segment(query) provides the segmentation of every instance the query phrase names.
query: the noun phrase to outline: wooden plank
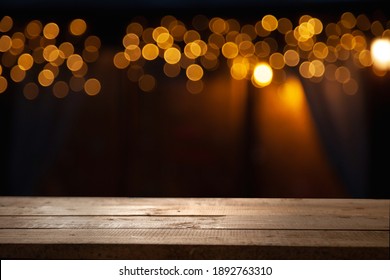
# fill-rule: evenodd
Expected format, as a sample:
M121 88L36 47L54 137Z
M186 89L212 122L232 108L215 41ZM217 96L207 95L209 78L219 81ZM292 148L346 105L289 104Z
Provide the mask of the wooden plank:
M147 215L151 216L162 215L256 215L264 214L271 215L295 215L299 214L308 215L328 215L380 217L389 217L389 200L361 199L288 199L228 198L224 199L218 198L97 198L75 197L70 198L56 197L0 197L0 215L115 215Z
M198 245L158 245L136 244L30 244L27 246L24 244L3 244L0 248L0 255L2 259L41 259L45 260L56 259L100 259L107 260L111 259L130 260L134 259L153 260L193 260L207 259L214 260L246 260L313 260L389 260L389 252L388 248L367 247L308 247L254 246Z
M165 245L169 244L174 245L229 245L233 246L237 245L254 246L281 246L292 247L296 246L305 247L366 247L389 248L389 233L386 231L346 231L290 230L214 230L192 229L0 229L0 244L144 244Z
M325 217L321 215L269 215L262 214L255 216L236 216L238 215L230 216L0 216L0 228L31 229L55 228L64 229L96 229L101 228L110 229L181 229L185 228L202 229L286 229L327 230L389 230L389 219L382 217L372 217L328 215Z

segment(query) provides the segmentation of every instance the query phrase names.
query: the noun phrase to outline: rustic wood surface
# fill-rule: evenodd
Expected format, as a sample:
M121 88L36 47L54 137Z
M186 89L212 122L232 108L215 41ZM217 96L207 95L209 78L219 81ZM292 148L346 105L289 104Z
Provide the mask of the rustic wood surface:
M0 197L0 259L389 259L389 222L390 200L358 199L275 199L245 198L162 198L42 197Z

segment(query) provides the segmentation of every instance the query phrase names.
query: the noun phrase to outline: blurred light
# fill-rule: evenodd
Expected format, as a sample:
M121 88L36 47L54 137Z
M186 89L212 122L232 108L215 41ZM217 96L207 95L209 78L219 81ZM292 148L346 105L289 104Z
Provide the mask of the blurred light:
M5 77L1 76L0 77L0 93L2 93L7 89L8 85L8 83Z
M124 47L126 48L131 45L137 45L138 47L140 40L139 42L139 37L134 33L129 33L125 35L122 41Z
M302 84L299 79L290 77L284 83L279 86L277 92L278 96L284 104L294 111L301 112L301 110L304 105L305 99L304 91L302 85Z
M84 44L85 49L89 52L96 52L100 49L101 45L101 41L99 37L92 35L90 36L88 36L85 41ZM137 36L138 42L139 44L139 40Z
M29 70L33 65L34 61L32 56L30 54L26 53L23 53L18 59L18 64L21 69L25 71Z
M69 56L67 60L67 66L69 70L74 71L80 70L83 65L83 60L81 56L77 54L73 54Z
M101 84L100 84L99 80L98 80L94 78L91 78L87 80L84 85L84 89L87 94L91 96L95 96L96 95L100 92L101 88Z
M87 74L88 70L88 65L84 62L83 61L82 66L80 69L73 71L72 72L73 75L77 77L83 77Z
M44 67L44 69L46 69L52 72L54 76L55 79L58 76L59 72L59 67L56 66L50 63L47 63Z
M26 84L23 89L23 94L25 98L29 100L33 100L37 98L39 93L39 88L35 83L31 82L30 82Z
M347 94L350 95L355 95L357 92L359 88L357 81L353 79L349 79L349 80L342 84L343 91Z
M262 18L261 23L263 28L268 31L273 31L277 29L278 25L278 21L275 16L271 15L267 15Z
M203 76L203 71L202 67L196 64L192 64L188 66L186 70L186 74L188 78L189 79L193 81L197 81L201 79Z
M335 76L336 80L340 83L344 83L350 80L351 75L349 70L348 68L344 66L341 66L337 68L335 72Z
M260 87L264 87L270 84L272 80L273 76L273 72L271 67L266 63L260 63L254 68L253 75L252 83L256 86Z
M116 68L117 67L119 69L123 69L128 67L130 63L130 59L128 58L124 52L119 52L114 55L113 62Z
M69 91L69 87L67 83L63 81L58 81L54 84L53 89L53 93L55 97L59 98L63 98L67 96Z
M179 50L176 48L168 48L164 53L164 57L165 61L169 64L175 64L179 62L181 58L181 54Z
M384 28L380 21L374 21L371 25L371 33L376 37L380 37L384 31Z
M233 78L237 80L242 80L246 78L248 74L247 66L243 63L238 62L233 64L230 70L230 73Z
M183 38L185 43L187 44L194 41L202 39L201 38L201 37L199 33L197 31L193 30L190 30L186 31Z
M212 18L209 23L209 27L212 32L218 34L225 34L228 29L228 25L226 23L222 18L216 17L214 18Z
M69 42L64 42L62 43L61 43L58 49L61 51L59 54L63 59L67 59L68 57L74 53L74 46Z
M159 54L159 50L157 46L155 44L149 43L144 46L142 50L142 56L147 60L153 60L157 58Z
M0 52L6 52L11 48L12 44L12 39L7 35L2 35L0 38Z
M171 77L171 78L176 77L180 74L181 68L179 64L175 64L165 63L163 69L164 72L166 76Z
M141 76L138 82L139 86L140 89L145 92L150 92L154 89L156 85L156 81L154 77L151 75L147 74Z
M275 52L277 53L274 53L270 56L269 61L270 66L275 69L282 69L285 65L284 57L281 53Z
M75 19L73 20L72 20L69 26L69 31L72 35L76 36L80 36L85 33L87 26L86 22L82 19Z
M286 18L280 18L278 21L278 28L277 26L278 31L282 34L286 34L289 31L291 31L293 26L290 20Z
M138 45L129 45L125 50L125 54L126 58L130 61L137 61L141 56L142 55L141 50Z
M57 24L52 22L45 25L43 29L43 35L48 39L54 39L58 36L59 32L59 28Z
M346 12L342 14L341 19L341 23L345 28L350 29L354 28L357 22L357 21L354 15L350 12Z
M26 37L30 39L38 37L41 34L42 30L42 24L41 22L37 20L34 20L27 24L25 31Z
M2 32L4 33L9 31L13 26L13 19L9 16L4 16L0 21L0 32Z
M16 82L20 82L25 79L26 73L26 72L17 65L16 65L14 66L13 66L10 72L10 76L13 81Z
M83 90L85 82L85 78L83 77L77 77L73 76L70 78L69 85L71 90L75 92L79 92Z
M371 53L372 57L373 65L380 70L390 70L390 40L386 38L386 39L381 38L383 39L376 39L372 42L371 47Z
M299 54L294 50L287 50L284 55L284 60L286 64L287 65L291 67L297 66L300 60Z
M50 86L53 82L55 77L54 76L53 72L47 69L45 69L41 71L38 76L38 80L40 84L40 85L45 87Z
M138 37L142 36L143 32L143 27L140 23L136 22L132 22L134 23L130 23L127 27L126 32L129 33L133 33L137 35Z
M362 14L358 16L356 20L356 24L359 29L363 31L367 31L369 30L371 25L370 22L370 21L366 15Z
M235 58L238 54L238 48L236 44L232 42L226 42L222 47L222 53L226 58L230 59Z
M189 92L193 94L197 94L203 91L204 85L203 81L201 80L194 81L190 80L187 80L186 87Z

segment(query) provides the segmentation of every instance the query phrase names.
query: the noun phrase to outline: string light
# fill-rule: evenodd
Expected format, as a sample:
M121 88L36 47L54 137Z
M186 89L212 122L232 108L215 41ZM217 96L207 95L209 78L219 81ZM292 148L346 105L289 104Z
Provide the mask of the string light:
M226 19L217 16L210 18L203 15L195 15L189 25L171 15L167 15L161 18L160 25L155 27L146 26L143 22L130 22L125 29L125 35L118 42L121 48L112 55L112 64L118 69L126 72L130 81L138 83L140 89L146 92L153 91L157 85L157 78L148 71L148 64L155 63L168 78L175 78L185 73L188 91L192 93L200 93L205 85L203 80L208 71L214 71L223 66L228 67L231 79L251 81L254 87L263 87L273 83L283 83L289 68L295 70L302 78L317 82L325 79L340 83L345 93L352 95L356 93L359 87L354 68L359 69L370 67L377 76L385 76L390 69L390 22L371 21L366 15L362 14L356 16L350 12L341 13L339 21L327 23L309 15L302 15L296 24L286 17L279 18L269 13L253 24L243 23L233 18ZM102 43L99 37L90 34L83 42L80 38L88 32L87 22L80 18L72 20L66 28L54 22L44 23L38 19L28 22L22 31L14 30L14 21L9 15L0 19L0 93L5 92L10 82L25 83L24 96L28 99L34 99L39 96L39 87L52 87L54 97L63 98L69 94L69 90L76 92L82 91L91 96L98 94L101 89L101 82L95 78L88 77L89 64L98 61ZM71 77L67 80L56 81L65 70ZM61 40L64 38L75 38L77 43ZM30 76L38 72L35 78ZM63 36L67 31L70 36Z

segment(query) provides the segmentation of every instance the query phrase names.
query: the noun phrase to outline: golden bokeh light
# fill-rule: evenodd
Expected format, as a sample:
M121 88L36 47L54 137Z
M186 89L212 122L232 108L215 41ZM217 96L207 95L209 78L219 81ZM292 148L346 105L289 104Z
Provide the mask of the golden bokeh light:
M54 39L58 36L60 29L59 31L59 27L56 23L52 22L47 24L46 24L43 29L43 34L46 39Z
M69 70L73 71L77 71L81 69L84 63L82 57L78 54L73 54L69 56L66 63Z
M204 73L202 68L200 65L196 64L192 64L188 66L186 70L186 74L189 80L196 81L200 80L203 76Z
M23 81L26 75L26 72L22 69L18 66L20 65L16 65L11 68L10 75L11 79L15 82L19 82Z
M287 50L284 54L284 60L285 64L291 67L297 66L300 60L300 57L297 51L293 50Z
M281 69L285 66L285 62L283 54L276 52L269 57L269 64L272 68L277 69Z
M0 76L0 94L6 91L7 87L8 87L8 83L6 78L2 76Z
M34 20L30 22L29 22L25 30L25 34L27 38L32 39L37 37L41 34L42 30L42 23L38 20Z
M18 60L18 64L21 69L25 71L30 70L33 65L34 61L32 56L30 54L26 53L25 53L20 56L19 56Z
M277 29L278 25L278 21L275 16L271 15L266 15L262 18L261 23L263 28L268 31L273 31Z
M164 53L164 57L165 61L169 64L176 64L180 61L181 57L181 52L176 48L168 48Z
M48 70L49 69L45 69L41 71L38 76L38 81L40 85L46 87L50 86L53 82L55 77L52 71Z
M113 62L116 68L121 69L127 68L129 66L130 62L130 58L123 52L119 52L114 55Z
M372 42L371 47L371 53L372 57L373 65L380 70L390 70L390 40L386 38L387 39L377 39Z
M4 32L3 33L7 32L12 29L13 25L13 19L9 16L4 16L0 21L0 32Z
M255 66L253 73L252 80L253 85L257 87L264 87L268 85L272 82L273 75L273 71L270 65L266 63L259 63L259 64Z
M142 56L147 60L153 60L157 58L159 54L159 50L157 46L155 44L149 43L150 44L146 44L142 49Z
M87 94L87 95L91 96L95 96L96 95L100 92L101 88L101 84L98 79L94 78L91 78L87 80L84 85L84 89Z
M226 42L222 47L222 53L226 58L231 59L235 58L238 54L238 46L233 42Z
M82 19L79 18L77 19L72 20L69 26L69 31L72 35L76 36L80 36L82 35L86 32L87 26L86 22Z
M0 52L7 52L12 46L12 41L11 37L10 37L7 35L2 35L0 38Z

